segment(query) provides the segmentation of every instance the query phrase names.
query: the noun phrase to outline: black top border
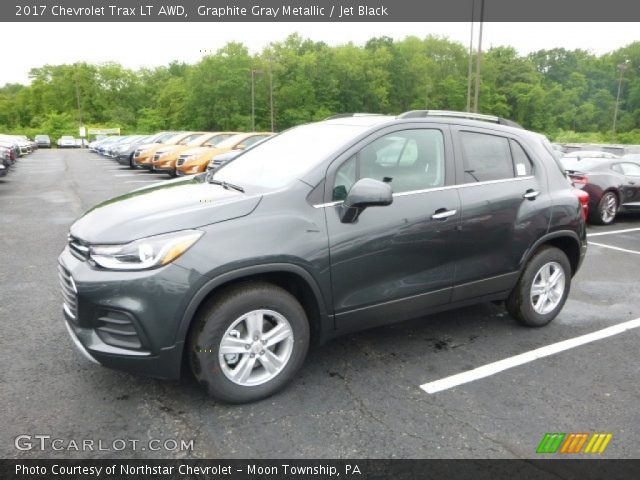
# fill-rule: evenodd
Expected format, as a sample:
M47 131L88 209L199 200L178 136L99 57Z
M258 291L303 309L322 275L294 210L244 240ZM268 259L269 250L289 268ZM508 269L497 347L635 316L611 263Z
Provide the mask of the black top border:
M0 18L5 22L256 22L438 22L471 21L473 10L478 21L482 10L484 22L627 22L640 21L640 2L631 0L107 0L16 0L0 2Z

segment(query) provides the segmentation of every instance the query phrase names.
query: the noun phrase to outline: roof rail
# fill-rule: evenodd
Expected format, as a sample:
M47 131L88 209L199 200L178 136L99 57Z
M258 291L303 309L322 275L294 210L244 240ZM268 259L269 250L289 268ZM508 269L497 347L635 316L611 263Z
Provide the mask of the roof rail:
M446 117L462 118L485 121L499 124L519 128L524 128L516 122L498 116L481 114L468 112L437 110L414 110L400 114L397 118L423 118L431 116Z
M374 113L364 113L355 112L351 113L341 113L332 115L324 119L327 120L338 119L342 118L355 117L378 116L382 115L384 114Z

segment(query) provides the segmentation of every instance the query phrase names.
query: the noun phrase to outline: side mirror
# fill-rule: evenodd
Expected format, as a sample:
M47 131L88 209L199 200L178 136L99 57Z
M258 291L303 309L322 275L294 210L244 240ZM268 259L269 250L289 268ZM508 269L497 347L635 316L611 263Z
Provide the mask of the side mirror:
M352 223L356 221L360 214L365 208L375 206L385 206L390 205L393 201L392 190L389 184L376 180L368 178L363 178L357 182L352 186L345 199L340 211L340 219L342 223Z

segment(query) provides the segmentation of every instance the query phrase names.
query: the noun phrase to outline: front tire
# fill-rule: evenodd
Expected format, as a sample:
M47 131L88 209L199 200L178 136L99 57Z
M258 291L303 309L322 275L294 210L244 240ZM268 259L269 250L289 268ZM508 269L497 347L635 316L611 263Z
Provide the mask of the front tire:
M191 369L196 378L212 397L230 403L245 403L265 398L284 388L293 378L303 363L308 350L310 336L308 319L300 303L286 290L268 283L251 282L238 285L223 292L204 305L197 318L188 345Z
M591 223L602 225L608 225L614 222L619 206L618 197L616 193L612 191L607 191L602 196L596 208L592 213L591 218Z
M530 327L539 327L547 325L556 317L563 307L569 294L571 281L571 266L565 253L556 247L547 246L540 249L527 264L516 286L506 301L507 310L519 322Z

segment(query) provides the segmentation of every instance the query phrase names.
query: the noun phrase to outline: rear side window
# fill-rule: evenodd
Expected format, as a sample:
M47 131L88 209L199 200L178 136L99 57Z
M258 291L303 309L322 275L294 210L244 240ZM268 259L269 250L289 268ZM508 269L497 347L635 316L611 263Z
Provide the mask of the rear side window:
M462 131L460 135L463 150L464 170L464 183L480 182L512 178L514 177L514 169L509 142L508 138L488 134Z
M619 165L622 171L625 175L636 176L640 176L640 165L639 165L632 163L620 163Z
M510 140L511 151L515 170L515 175L518 177L524 176L528 176L532 174L533 169L531 161L526 153L520 144L514 140Z

